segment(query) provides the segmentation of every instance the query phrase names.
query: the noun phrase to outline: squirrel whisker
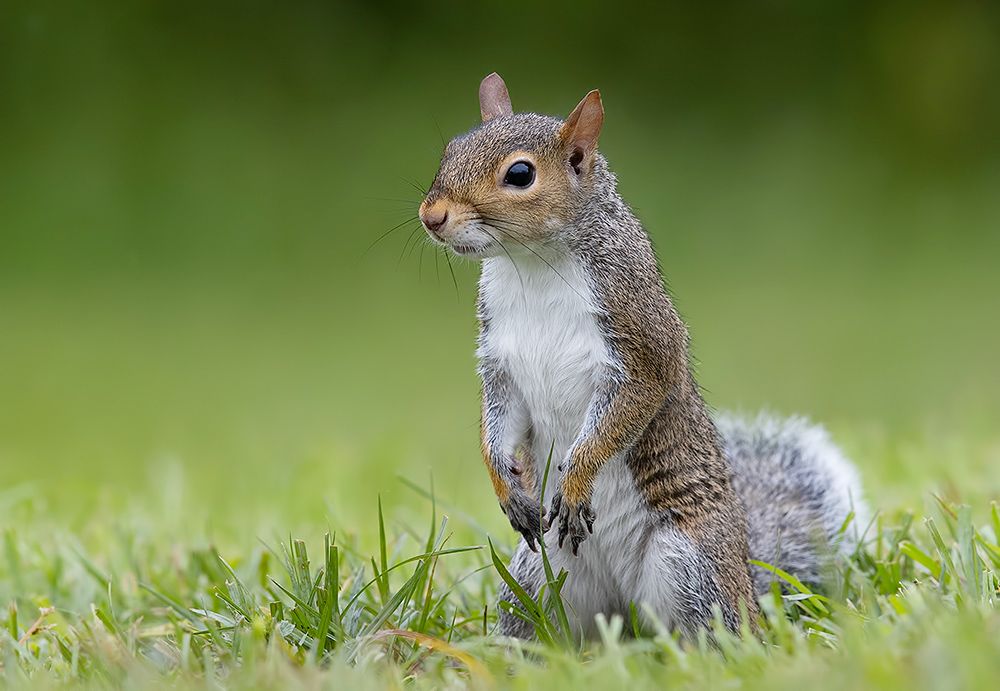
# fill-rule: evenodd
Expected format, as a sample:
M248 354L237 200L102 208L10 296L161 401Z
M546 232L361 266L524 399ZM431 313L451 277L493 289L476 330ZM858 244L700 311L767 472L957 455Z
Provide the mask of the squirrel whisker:
M460 292L458 287L457 280L452 263L451 263L449 254L447 251L443 251L449 270L456 293L456 297L460 299Z
M427 194L427 189L425 189L416 182L411 179L403 177L402 180L417 191L421 196L421 197L425 197Z
M374 240L366 249L364 254L367 254L374 246L393 233L410 223L419 222L419 218L415 216L409 218L398 224L390 228Z
M410 245L414 238L418 232L422 232L422 227L418 225L418 226L413 229L404 244L397 261L397 268L398 268L407 252L407 248L411 246Z
M516 262L504 244L494 235L489 231L490 225L480 222L479 224L479 228L493 239L494 243L498 245L508 257L517 275L523 291L524 289L524 281ZM497 227L493 229L502 232Z

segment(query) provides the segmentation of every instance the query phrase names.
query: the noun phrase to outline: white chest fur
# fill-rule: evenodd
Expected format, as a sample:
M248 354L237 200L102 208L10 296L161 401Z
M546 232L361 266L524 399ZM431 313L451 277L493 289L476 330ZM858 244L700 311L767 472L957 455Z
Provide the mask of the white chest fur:
M610 363L609 354L597 322L599 312L586 273L572 258L551 261L551 266L541 261L526 259L515 264L507 257L484 259L480 284L482 306L490 326L480 340L478 356L495 358L512 378L526 406L534 442L533 452L537 462L543 465L551 447L553 452L553 472L580 431L601 370Z

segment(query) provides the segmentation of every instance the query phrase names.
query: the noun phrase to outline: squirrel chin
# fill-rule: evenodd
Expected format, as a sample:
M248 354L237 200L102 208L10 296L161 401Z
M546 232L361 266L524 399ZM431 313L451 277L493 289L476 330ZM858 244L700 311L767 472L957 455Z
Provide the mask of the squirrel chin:
M481 259L491 256L491 251L493 248L493 244L483 245L485 246L461 245L462 244L452 245L449 244L447 247L458 256L470 259Z

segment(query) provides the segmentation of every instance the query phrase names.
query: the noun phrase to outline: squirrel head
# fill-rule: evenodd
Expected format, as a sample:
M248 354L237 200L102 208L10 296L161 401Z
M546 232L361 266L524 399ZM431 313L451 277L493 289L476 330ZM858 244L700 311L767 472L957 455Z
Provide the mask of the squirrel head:
M595 171L596 149L604 114L599 91L589 92L564 121L531 113L513 113L505 82L494 72L482 81L479 91L481 125L447 143L437 174L419 210L420 219L431 239L460 255L476 259L508 253L522 247L551 240L574 222L587 198Z

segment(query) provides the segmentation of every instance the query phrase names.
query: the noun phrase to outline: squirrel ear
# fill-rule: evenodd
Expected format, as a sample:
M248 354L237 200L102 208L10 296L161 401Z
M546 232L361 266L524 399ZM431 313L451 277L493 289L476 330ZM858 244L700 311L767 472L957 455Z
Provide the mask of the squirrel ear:
M479 97L482 123L501 115L508 115L513 112L508 91L503 80L495 71L482 80L479 89Z
M596 148L604 117L604 110L599 91L595 89L586 95L567 118L560 130L560 137L567 148L571 150L570 159L570 164L578 175L581 171L581 165L585 160L589 160Z

